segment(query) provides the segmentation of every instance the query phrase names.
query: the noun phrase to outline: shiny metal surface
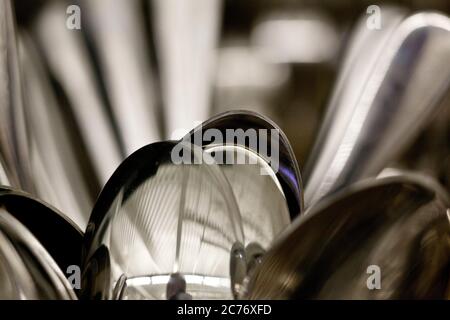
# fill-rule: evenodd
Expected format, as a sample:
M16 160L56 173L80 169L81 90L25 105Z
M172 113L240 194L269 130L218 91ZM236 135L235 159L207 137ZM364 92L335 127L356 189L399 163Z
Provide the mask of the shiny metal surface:
M92 36L94 45L98 55L103 80L106 85L112 108L114 119L117 124L122 142L123 140L126 156L143 146L161 139L161 133L157 121L160 117L157 113L153 79L153 71L150 64L150 58L141 5L140 1L106 0L82 1L81 6L85 13L85 25Z
M31 30L35 39L42 51L46 63L52 76L62 89L74 117L82 140L79 144L84 144L98 180L101 186L106 182L122 159L123 155L119 143L116 139L113 126L108 117L105 105L100 94L100 87L96 80L92 62L89 56L88 49L80 32L74 32L66 28L66 7L62 1L50 1L45 4L33 21Z
M249 111L234 110L234 111L225 112L212 117L190 132L185 138L189 138L192 143L202 146L206 150L216 146L218 142L205 139L200 139L196 138L196 134L200 129L204 132L210 129L214 129L219 130L223 137L226 137L226 130L230 129L234 130L241 129L244 131L251 129L256 130L259 144L267 145L267 150L272 150L271 143L278 143L279 160L278 169L276 176L280 183L287 202L291 218L293 218L303 212L303 190L302 179L296 158L288 139L279 126L269 119L255 112ZM237 145L250 151L262 158L263 161L270 165L270 159L258 152L257 148L245 141L223 141L223 144L228 144ZM259 130L265 131L267 134L271 130L277 130L278 134L278 141L272 141L270 134L265 135L261 134Z
M57 265L46 251L27 229L22 225L0 205L0 299L28 300L45 299L57 299L74 300L76 297L65 277Z
M86 178L83 166L78 155L78 145L71 135L70 128L66 121L65 106L58 100L51 86L51 82L42 63L42 58L33 41L26 32L21 32L20 37L20 60L23 77L24 99L24 110L29 132L29 149L32 172L32 177L35 187L35 196L51 204L66 214L83 229L86 227L90 210L92 209L95 195L89 185L91 180Z
M245 241L245 245L254 242L266 249L269 248L272 242L290 223L290 215L286 200L281 186L277 178L265 161L256 154L249 150L238 146L209 146L204 151L209 154L214 154L214 157L240 157L248 159L248 164L221 165L219 166L227 179L231 187L238 206L242 220ZM271 173L267 175L261 175L261 169Z
M404 175L382 179L371 179L359 182L323 200L309 210L308 214L297 219L265 256L250 281L246 297L254 299L386 299L442 299L447 297L450 281L448 269L450 261L450 197L434 180L423 176ZM369 290L367 283L369 275L367 271L370 265L378 266L381 271L381 285L379 290Z
M81 262L81 253L83 241L83 233L73 221L61 212L56 209L24 192L2 187L0 187L0 206L7 212L20 222L23 226L27 228L52 257L62 271L66 271L68 266L73 265L79 266Z
M14 15L11 1L7 0L0 2L0 115L0 168L0 175L1 183L17 187L25 188L29 191L33 191L32 183L30 179L29 154L26 127L24 119L22 93L20 77Z
M339 108L347 110L360 99L360 95L365 85L364 79L368 78L373 71L375 65L389 38L398 26L406 16L406 12L400 8L392 7L383 7L383 28L380 30L372 30L366 27L367 16L361 16L353 31L346 49L344 58L341 64L338 76L329 102L327 111L321 125L322 129L319 133L318 137L307 163L306 173L311 175L311 169L313 169L321 150L324 146L326 137L331 134L333 122L343 118L343 112Z
M2 185L6 186L10 185L10 182L6 172L6 170L3 163L4 162L2 158L0 153L0 185Z
M193 143L200 143L204 151L212 156L220 166L231 186L242 217L246 243L255 242L267 249L273 240L290 222L290 217L299 214L299 209L302 205L298 200L302 198L301 179L295 157L292 153L290 144L281 129L267 119L255 113L244 111L236 111L220 114L200 125L183 138ZM266 149L271 150L270 145L275 143L281 146L283 157L280 161L282 169L276 172L270 166L270 162L264 155L259 153L259 147L267 142L270 144ZM226 130L241 129L245 132L250 129L255 133L254 137L258 140L259 146L244 139L233 139L226 135ZM204 135L213 130L224 137L224 141L217 141L213 139L203 139ZM279 131L280 140L272 140L270 135L263 136L272 129ZM292 188L286 181L290 182L293 177L297 188ZM289 212L288 202L293 210ZM231 159L232 163L227 163L227 159ZM278 179L282 179L283 187L280 183Z
M254 1L190 0L0 0L0 299L106 299L110 300L157 299L177 300L208 299L450 299L450 83L450 8L445 0L383 1L376 4L354 1L300 1L282 0ZM81 266L81 290L70 288L74 281L69 266ZM375 290L368 285L374 268L380 270L380 287ZM306 164L304 189L299 167L307 160ZM70 18L79 18L80 28L71 29ZM378 19L381 28L372 30L370 24Z
M166 129L166 137L172 139L179 139L193 127L208 118L210 111L210 105L213 70L220 25L221 0L194 0L190 1L176 0L151 0L153 15L153 24L157 53L160 64L162 97L165 107Z
M355 36L356 43L350 51L349 61L353 61L342 69L343 74L332 99L314 153L308 163L306 177L305 202L309 206L327 194L365 177L376 175L412 141L431 117L437 113L440 100L448 90L450 81L450 67L448 63L448 57L450 53L450 21L448 17L437 13L417 13L398 22L399 16L394 13L383 36ZM375 45L369 42L373 37ZM357 55L356 62L351 58ZM372 30L377 33L384 30ZM365 23L359 28L366 28ZM370 31L359 31L363 34Z
M116 171L104 188L93 210L85 236L84 283L84 297L106 299L111 298L114 292L119 292L123 289L114 289L118 284L123 287L118 281L122 276L126 276L126 286L122 295L124 299L172 299L166 293L174 293L166 287L174 274L180 274L186 283L186 293L195 298L232 298L232 287L234 274L230 274L231 249L243 248L244 238L239 210L228 182L219 167L213 164L183 164L177 165L172 162L171 153L177 142L162 142L149 145L139 150L126 159ZM193 160L208 156L197 147L186 144L184 152L192 152Z

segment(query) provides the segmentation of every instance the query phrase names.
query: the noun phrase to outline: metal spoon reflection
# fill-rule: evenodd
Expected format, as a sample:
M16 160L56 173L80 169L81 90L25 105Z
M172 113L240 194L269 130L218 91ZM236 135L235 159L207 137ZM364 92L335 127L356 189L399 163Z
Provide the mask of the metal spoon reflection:
M160 62L161 82L166 121L166 137L180 139L187 131L199 122L206 120L209 115L213 68L215 55L215 49L219 31L221 4L221 0L194 0L190 1L176 0L151 0L152 6L157 54Z
M303 188L302 179L296 158L288 139L279 126L269 119L255 112L249 111L235 110L222 113L210 118L194 129L187 135L183 139L195 144L201 146L206 150L221 144L234 145L246 148L256 154L273 169L275 166L271 165L271 158L269 154L272 151L278 152L278 167L275 174L281 186L287 202L291 218L295 217L303 212ZM221 141L214 141L214 134L205 140L203 134L211 129L213 134L217 130L224 139ZM240 130L244 135L239 138L231 137L233 141L226 141L227 137L227 130L234 130L235 133ZM253 130L256 135L257 144L249 142L244 134L251 134ZM277 134L271 135L274 130ZM264 151L262 147L267 147Z
M7 184L19 188L23 188L32 192L33 188L32 182L30 177L29 156L27 133L23 110L22 89L21 87L15 27L12 5L10 0L0 1L0 109L0 168L1 183Z
M12 216L0 205L0 299L29 300L54 299L75 300L76 297L68 282L57 265L46 251L31 233L17 220Z
M450 197L434 180L422 176L404 175L387 178L362 181L340 191L307 210L308 214L297 219L263 258L262 262L250 280L247 297L254 299L432 299L444 299L450 283L450 275L447 270L450 263L450 223L448 214L450 205ZM370 291L369 280L373 266L379 268L381 275L381 288Z
M376 41L376 45L370 44L368 48L375 50L365 54L366 46L358 43L349 54L356 59L354 70L347 64L343 70L343 75L337 86L313 153L307 165L305 197L306 205L310 206L324 196L365 177L376 175L409 144L432 116L439 112L439 101L447 92L450 82L450 66L447 62L450 51L450 21L448 17L435 13L418 13L404 19L398 24L399 15L394 14L388 25L386 32ZM372 37L362 40L355 36L360 41L369 42Z
M244 237L240 215L231 189L220 168L213 164L177 164L176 154L172 153L178 142L162 142L149 145L135 152L122 163L103 189L93 210L85 236L85 253L83 265L85 283L83 297L108 299L123 291L123 299L170 299L166 292L176 295L172 290L166 290L172 275L177 274L186 281L186 293L196 298L231 298L236 285L243 285L235 282L230 264L236 265L234 253L243 250ZM209 156L193 145L183 144L183 152L187 152L195 161ZM124 275L127 281L119 281Z
M72 220L56 209L24 192L3 187L0 187L0 206L27 228L46 250L56 262L61 270L65 272L69 266L73 265L80 266L81 262L81 254L83 239L83 233Z
M118 142L115 137L113 125L107 115L107 110L100 94L99 87L90 59L86 45L80 31L74 31L66 28L66 8L63 2L57 1L47 2L39 12L32 25L32 34L42 51L45 61L48 65L51 73L54 78L60 85L68 99L80 133L95 171L96 177L102 186L118 166L123 156Z
M157 121L160 117L157 113L152 70L149 62L150 57L142 14L139 1L107 0L99 0L97 1L82 1L82 6L86 13L85 17L88 33L92 34L93 42L98 55L102 76L107 88L107 93L110 98L113 115L127 155L148 144L160 140L161 136Z
M264 248L268 248L273 239L290 223L290 216L294 217L301 212L302 200L301 179L296 160L289 142L283 132L272 122L256 113L245 111L234 111L220 114L205 122L190 132L182 139L202 146L204 151L211 155L224 173L231 186L242 216L246 244L251 242L256 243ZM277 168L270 160L266 152L270 152L270 159L279 161ZM282 155L280 159L275 159L275 154ZM233 135L228 133L233 129ZM277 132L276 136L271 129ZM276 150L272 149L276 146Z
M87 226L88 215L93 205L95 193L90 185L91 179L87 178L88 174L78 156L79 146L70 134L71 127L66 123L65 107L56 97L51 86L51 82L40 59L40 55L32 40L27 34L22 32L20 36L21 62L23 77L24 96L25 102L24 109L30 135L30 155L33 179L36 189L35 196L51 204L67 214L72 219L83 229Z

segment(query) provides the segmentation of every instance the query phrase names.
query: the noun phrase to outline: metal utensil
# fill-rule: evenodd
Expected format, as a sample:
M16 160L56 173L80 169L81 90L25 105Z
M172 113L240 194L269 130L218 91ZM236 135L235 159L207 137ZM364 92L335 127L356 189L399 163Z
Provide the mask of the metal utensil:
M123 141L126 155L130 154L145 145L160 140L161 134L157 121L160 117L157 113L152 70L150 63L150 57L143 18L139 1L105 0L98 1L82 1L81 5L85 13L85 19L86 32L92 35L93 43L97 53L101 69L102 78L106 86L108 95L110 99L113 115L118 127L120 136Z
M91 179L87 178L88 174L78 156L79 146L70 133L71 128L66 121L65 106L58 101L51 86L51 82L42 64L41 57L33 41L26 33L22 32L20 36L20 53L24 92L24 111L30 134L29 141L29 149L32 171L32 176L35 187L35 196L51 204L67 214L72 219L83 229L87 226L88 217L96 195L91 186Z
M178 142L159 142L142 148L131 155L122 163L104 187L92 212L85 236L84 276L83 297L109 299L120 297L127 299L177 299L187 295L194 298L231 298L233 294L242 284L241 267L244 263L244 238L241 219L231 188L219 167L213 164L175 164L172 151ZM184 144L185 150L195 159L207 157L198 146Z
M63 2L57 1L47 2L39 12L32 24L32 34L42 52L53 78L59 83L68 101L82 139L80 143L85 145L97 178L102 186L120 163L123 155L116 137L113 124L108 117L107 110L100 94L99 87L90 59L87 48L80 30L71 30L66 27L66 8Z
M231 144L246 148L255 153L265 161L269 167L276 168L271 165L271 161L270 150L278 152L278 163L275 174L280 183L287 202L291 218L293 218L303 211L303 190L302 179L296 158L288 139L281 129L271 120L257 113L250 111L235 110L222 113L212 117L190 132L184 139L189 139L190 142L203 147L206 150L221 143L218 141L214 141L214 135L210 136L205 139L201 134L211 129L219 131L223 138L222 144ZM249 128L255 131L258 144L250 143L245 134ZM227 135L227 129L232 130L236 134L236 130L242 130L243 135L241 139L231 136L230 141L226 141ZM272 131L278 133L271 136Z
M29 231L17 220L12 216L0 205L0 299L19 299L23 300L50 299L56 299L75 300L76 296L66 279L57 265L46 251Z
M450 67L447 62L450 51L450 19L439 13L417 13L398 22L399 16L394 14L388 25L386 35L370 37L365 36L366 31L357 34L355 48L350 51L349 62L356 58L355 65L348 64L344 67L342 78L338 83L313 153L307 165L306 176L305 201L310 206L324 196L362 178L376 175L380 171L405 148L420 131L429 119L439 111L439 101L447 92L450 82ZM375 45L364 46L374 37L378 39ZM384 30L371 30L376 32Z
M294 217L301 213L302 203L302 194L301 179L296 160L289 142L281 129L268 119L256 113L245 111L233 111L220 114L205 122L186 135L183 140L202 146L203 150L210 155L221 168L230 184L239 207L243 222L244 234L247 245L249 240L266 249L275 237L290 223L290 217ZM275 166L274 161L279 161L279 165ZM276 159L279 154L281 159Z
M33 192L33 186L30 178L29 155L27 133L23 110L22 93L18 60L18 54L16 40L15 23L11 1L5 0L0 3L0 115L0 167L1 183L28 190Z
M306 215L296 220L264 257L249 282L247 298L259 299L444 299L450 283L448 268L450 261L450 199L447 193L433 180L427 177L414 175L405 175L381 179L370 179L359 182L328 197L309 209ZM377 268L379 272L380 280L379 287L374 287L370 277Z
M62 271L66 272L69 266L73 265L80 266L83 240L83 233L73 221L61 212L56 209L24 192L2 187L0 187L0 206L27 228L52 257Z
M165 108L166 128L166 137L173 139L181 138L190 128L207 119L209 115L213 68L215 55L215 49L219 31L221 0L196 0L192 1L168 0L155 0L151 2L152 6L157 57L160 64L162 95Z

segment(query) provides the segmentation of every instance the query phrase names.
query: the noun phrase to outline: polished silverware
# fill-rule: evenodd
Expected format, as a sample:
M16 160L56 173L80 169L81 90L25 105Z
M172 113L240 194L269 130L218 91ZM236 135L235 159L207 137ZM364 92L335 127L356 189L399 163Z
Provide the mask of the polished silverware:
M194 298L232 298L233 292L242 287L241 267L244 263L244 238L240 214L232 190L220 168L214 164L177 164L173 151L178 142L159 142L142 148L131 155L122 163L104 187L94 207L85 235L85 253L83 261L84 278L83 297L109 299L120 296L127 299L171 299L187 294ZM189 153L195 161L209 157L199 147L183 143L184 151ZM173 286L183 291L174 292ZM182 281L177 286L172 282Z
M164 105L166 124L166 137L173 139L179 139L193 127L208 118L210 110L210 104L213 68L214 64L216 43L218 39L220 25L221 0L195 0L191 1L169 0L152 0L153 22L157 56L160 65L162 97Z
M150 64L150 58L149 45L146 36L141 1L103 0L99 1L82 1L81 6L85 11L84 19L87 32L93 38L93 45L96 50L101 69L102 79L106 86L108 96L110 100L114 119L117 124L120 137L123 142L126 156L143 146L161 139L161 131L158 124L159 116L156 104L152 66Z
M448 90L450 81L450 66L447 62L450 51L450 19L439 13L417 13L398 22L399 16L394 13L387 26L386 32L382 30L372 30L373 36L367 36L368 30L358 32L355 37L355 43L336 88L314 150L307 164L305 196L306 205L310 206L324 196L365 177L376 175L408 145L432 116L439 112L440 100ZM375 39L375 44L370 43L371 39ZM366 28L365 23L358 28ZM374 35L380 31L382 35Z
M32 177L35 187L35 196L51 204L65 213L83 229L86 227L89 214L96 196L95 190L91 185L93 179L86 170L83 159L79 157L79 141L73 138L71 130L73 129L67 122L66 106L57 99L51 85L51 81L42 63L41 56L32 39L23 31L20 35L20 58L23 77L24 99L24 112L30 134L29 141L29 147L30 165L32 169Z
M0 206L17 220L33 234L33 235L46 250L54 260L62 271L65 273L70 265L80 266L83 240L83 233L79 227L69 218L63 213L43 202L24 192L4 187L0 187Z
M201 146L206 150L219 144L219 141L214 141L213 135L205 139L201 136L197 139L197 132L201 133L210 130L219 130L220 134L224 137L222 144L228 144L235 145L246 148L255 153L265 161L269 167L271 164L270 150L278 151L278 166L275 174L280 183L287 202L291 217L292 218L303 212L303 186L302 179L296 158L288 139L280 127L268 118L251 111L235 110L222 113L212 117L191 131L184 139L188 139L192 143ZM259 144L249 143L249 139L235 139L232 141L226 141L227 134L226 130L241 130L245 134L248 129L256 131L256 137ZM272 131L276 131L277 135L270 136ZM261 146L265 147L262 151Z
M114 171L124 156L123 151L114 131L114 126L107 114L107 109L100 93L100 89L86 43L80 30L71 30L66 27L66 7L63 2L57 1L46 2L34 19L31 28L32 34L43 54L44 59L54 80L58 83L74 118L81 140L78 144L85 145L96 178L102 186Z
M5 0L0 3L0 116L0 173L1 183L33 191L33 185L30 176L30 169L27 130L24 118L22 93L16 39L15 23L11 1Z
M0 156L0 185L2 185L6 186L10 185L10 183L3 161L4 163L4 161L1 156L1 153Z
M17 220L6 211L4 207L0 207L0 299L29 300L54 299L75 300L76 296L67 280L52 258L31 233Z
M306 215L299 218L284 233L262 259L261 263L249 280L246 297L256 299L445 299L450 282L448 267L450 261L450 198L444 189L432 179L424 176L403 175L380 179L369 179L354 184L324 199L308 210ZM373 270L379 270L379 284L373 283L371 277Z
M209 154L221 168L230 184L237 202L243 222L244 234L248 245L247 240L254 242L264 248L268 248L272 241L290 222L290 217L294 217L301 213L303 203L301 178L296 160L288 140L280 128L268 119L256 113L245 111L233 111L220 114L208 120L194 129L182 139L203 147L204 152Z

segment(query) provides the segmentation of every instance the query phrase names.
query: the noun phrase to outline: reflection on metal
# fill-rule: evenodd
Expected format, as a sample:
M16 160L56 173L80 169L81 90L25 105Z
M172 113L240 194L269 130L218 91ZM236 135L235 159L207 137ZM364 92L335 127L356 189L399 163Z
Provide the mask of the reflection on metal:
M306 177L305 202L309 206L327 194L362 178L378 174L394 157L410 143L440 106L439 101L448 90L450 81L450 66L447 59L450 54L450 20L446 16L434 13L418 13L402 20L398 23L400 16L395 13L388 22L385 35L361 36L362 31L355 36L355 43L350 52L350 57L337 86L313 153L308 162ZM376 45L365 46L372 37ZM355 62L352 58L359 54Z
M298 164L291 146L286 136L280 128L271 120L257 113L248 111L231 111L216 115L203 123L198 127L191 131L184 139L189 139L193 144L198 144L196 134L200 129L204 132L211 129L219 130L223 137L226 137L226 130L236 130L240 129L245 132L249 129L256 130L257 136L258 144L267 146L267 150L272 150L272 143L278 143L279 160L278 169L276 176L280 184L285 198L288 204L289 211L292 218L303 212L303 186ZM222 141L226 144L236 145L248 149L270 165L270 159L265 155L260 153L251 145L246 143L239 145L240 141ZM200 143L205 151L216 146L217 142L205 139L201 139ZM272 141L270 134L270 130L277 130L279 141ZM261 134L260 130L267 133L267 135Z
M450 203L450 198L436 182L427 177L407 176L397 176L391 178L366 180L345 189L327 198L308 210L308 214L295 221L263 258L248 286L247 297L254 299L405 299L444 298L449 282L448 266L450 262L450 226L446 213ZM369 290L367 286L367 268L372 265L379 266L381 271L381 290Z
M241 147L229 145L222 146L206 147L205 152L226 158L234 157L235 159L241 156L246 159L248 164L239 164L229 165L225 164L220 166L232 189L241 214L244 229L245 243L255 241L265 248L268 248L277 235L289 225L290 221L290 216L286 200L275 174L267 175L261 175L261 169L270 172L271 168L258 155L247 149Z
M290 215L295 216L300 213L301 186L300 177L295 158L292 154L290 144L280 129L264 118L253 113L244 111L220 114L196 128L184 138L196 143L196 136L214 130L221 133L225 140L219 141L201 140L204 151L212 156L220 166L231 186L242 217L245 240L245 244L253 241L266 248L270 245L273 240L290 222ZM279 174L274 172L270 166L270 162L263 155L258 153L260 146L266 143L282 144L281 149L284 156L280 162L283 169L288 167L298 183L296 188L291 189L284 183L284 187L280 186L279 178L286 180L286 171L281 169ZM247 129L254 130L259 146L255 146L244 139L240 141L229 141L225 131L233 127L247 133ZM272 128L280 131L282 137L277 141L271 141L270 136L265 136L260 131L269 132ZM294 203L292 212L289 212L284 190L288 193L289 203ZM226 163L226 159L234 159L234 164ZM237 163L237 159L242 159L244 163ZM261 169L268 174L261 175ZM270 145L266 149L271 150Z
M83 232L67 217L62 213L42 202L23 192L2 187L0 187L0 206L27 228L52 257L59 266L61 270L66 271L68 266L73 265L80 265L80 261L83 238Z
M4 162L2 158L0 153L0 185L6 186L10 186L10 182L7 175L6 170L5 170L3 162Z
M171 162L171 151L177 142L163 142L147 146L137 151L124 161L105 186L93 210L85 236L86 240L84 267L85 273L91 277L102 275L102 281L97 279L94 288L90 287L85 288L84 297L110 298L114 285L123 274L127 279L127 287L123 295L124 299L166 299L166 282L154 285L157 279L168 279L154 276L165 276L178 273L186 278L186 292L194 298L232 298L231 287L215 286L213 281L203 281L201 285L195 279L202 277L209 279L234 277L230 272L230 253L234 244L244 242L241 218L231 189L225 177L218 166L206 164L176 165ZM200 148L185 144L185 152L191 152L194 159L209 156L202 152ZM106 267L98 268L99 264ZM92 285L86 280L87 286ZM146 279L152 279L149 283Z
M31 167L36 196L58 208L72 219L83 229L87 226L88 215L93 205L93 196L90 191L89 182L83 174L83 167L79 162L76 154L79 146L72 140L69 132L70 128L64 121L63 106L57 100L51 86L51 81L46 74L38 52L31 38L23 32L20 38L20 58L23 77L24 97L25 104L24 109L29 132Z
M364 4L324 2L321 6L289 1L280 6L273 1L167 0L78 0L81 28L70 29L69 10L78 7L63 1L4 1L0 1L0 299L77 299L145 299L425 299L450 297L450 195L433 179L416 173L422 169L449 187L450 140L449 114L444 108L450 103L450 19L442 14L421 12L408 16L408 8L382 7L380 30L371 30L366 22L372 17ZM347 47L328 108L306 168L306 200L296 156L305 158L343 47ZM292 139L294 149L276 123L250 111L230 111L206 120L212 113L246 107L275 118ZM347 25L358 12L364 15L349 39ZM82 270L80 291L70 288L68 278L78 287L78 265ZM426 1L419 0L406 7L416 10ZM379 275L376 284L370 283L373 270ZM428 7L444 7L444 0L439 0ZM156 142L165 136L182 140ZM18 19L20 32L16 35L14 17Z
M0 113L0 182L6 184L29 191L33 191L30 175L27 134L23 110L22 91L19 71L18 52L16 42L15 23L10 0L0 1Z
M93 35L94 45L98 54L104 80L111 103L114 119L118 126L120 136L124 144L126 156L141 147L161 139L161 135L158 127L154 92L147 40L145 36L145 27L139 1L107 0L99 0L97 1L83 1L82 6L85 11L86 26Z
M13 217L2 207L0 207L0 299L28 300L45 299L61 299L74 300L76 297L68 282L61 271L53 260L32 234Z
M215 51L219 31L221 0L156 0L151 2L153 6L154 18L154 24L156 47L160 64L162 93L165 106L166 128L166 138L179 138L197 123L206 120L209 115L211 92L212 73L214 65ZM174 137L173 133L185 131L178 136Z
M97 177L102 185L104 184L119 164L122 158L120 144L116 141L112 125L107 116L106 109L101 97L87 49L80 32L74 32L64 27L66 22L66 8L63 2L47 2L36 18L33 25L33 34L36 38L52 75L62 88L67 98L76 121L81 136L86 147Z

